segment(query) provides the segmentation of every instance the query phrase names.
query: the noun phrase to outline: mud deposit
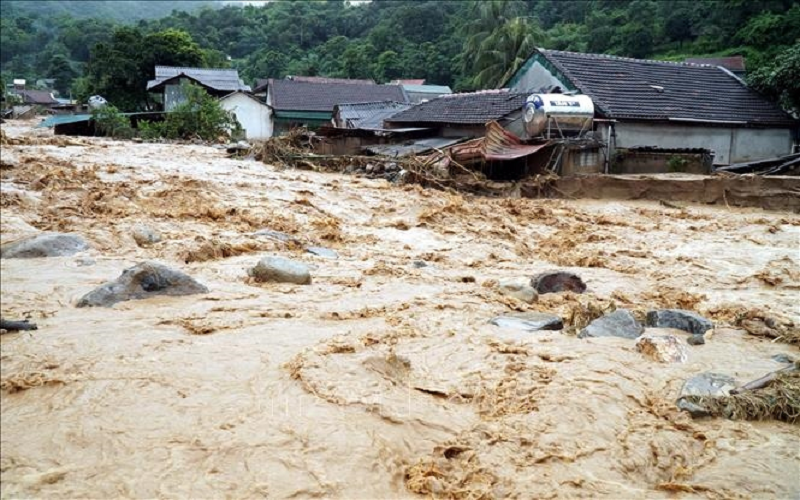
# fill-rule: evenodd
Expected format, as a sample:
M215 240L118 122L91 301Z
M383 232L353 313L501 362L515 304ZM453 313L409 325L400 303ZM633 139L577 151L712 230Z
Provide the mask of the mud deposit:
M674 406L683 380L709 370L747 381L782 367L772 355L798 356L798 348L731 328L740 315L759 308L798 320L800 216L792 213L695 205L674 209L652 202L483 199L344 176L275 168L254 162L227 159L213 147L123 143L91 138L64 144L32 137L29 128L4 126L9 136L26 139L2 148L2 242L7 243L42 231L79 232L93 248L73 257L0 260L3 317L35 321L39 330L0 336L2 424L0 474L2 497L104 498L129 497L254 498L413 498L421 495L449 498L796 498L800 493L800 428L786 423L691 419ZM653 306L692 308L720 324L704 346L690 346L686 364L658 364L636 351L633 340L612 337L577 339L574 331L613 307L626 307L640 315ZM76 309L76 299L135 264L150 259L186 272L210 289L209 294L122 302L111 308ZM555 267L575 272L587 283L587 294L547 294L531 305L499 294L501 280L529 277ZM246 270L267 254L305 262L314 277L311 285L253 283ZM523 311L555 312L564 318L566 331L526 332L489 325L491 317ZM141 248L132 238L133 228L142 223L161 234L163 240ZM339 259L323 258L304 251L307 244L336 250ZM253 235L264 228L289 234L285 239Z

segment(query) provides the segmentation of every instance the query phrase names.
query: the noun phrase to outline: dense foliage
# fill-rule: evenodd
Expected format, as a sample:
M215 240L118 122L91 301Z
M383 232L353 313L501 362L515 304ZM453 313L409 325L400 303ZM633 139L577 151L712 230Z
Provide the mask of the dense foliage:
M108 20L75 18L50 12L40 12L3 6L0 51L0 66L6 78L56 78L59 91L73 90L77 94L100 93L122 109L145 108L150 104L143 88L155 64L233 65L250 84L257 78L280 77L293 74L375 79L381 83L395 78L421 78L461 90L497 86L527 57L534 46L679 61L688 56L745 55L755 87L796 106L798 44L800 40L800 6L795 0L725 0L715 1L673 0L482 0L478 2L435 0L375 1L353 5L341 0L278 0L262 6L228 6L191 12L176 12L157 20L140 20L133 26L119 26Z
M199 86L184 83L182 90L185 100L167 113L163 122L150 123L144 122L139 125L144 138L191 139L215 140L221 136L227 136L230 132L240 128L238 123L232 115L222 107L218 99L211 96Z

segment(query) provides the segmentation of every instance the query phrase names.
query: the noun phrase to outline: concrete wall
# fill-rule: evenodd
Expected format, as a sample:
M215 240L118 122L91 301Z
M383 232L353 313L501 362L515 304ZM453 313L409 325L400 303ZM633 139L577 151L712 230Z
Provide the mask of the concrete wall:
M729 164L790 154L792 146L792 135L790 129L757 129L714 127L682 124L654 124L635 122L619 122L615 124L616 134L616 147L624 149L643 146L666 148L706 148L715 152L714 164Z
M265 139L271 137L273 133L271 111L267 106L241 93L235 93L221 100L220 103L224 109L234 113L237 119L244 129L248 140L261 139Z

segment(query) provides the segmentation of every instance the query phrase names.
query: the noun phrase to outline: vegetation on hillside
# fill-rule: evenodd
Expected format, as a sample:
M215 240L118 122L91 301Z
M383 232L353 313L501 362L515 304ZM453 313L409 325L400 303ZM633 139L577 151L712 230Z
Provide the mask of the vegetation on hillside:
M156 63L236 67L249 84L257 78L309 75L373 79L383 82L396 78L418 78L464 90L497 86L525 60L535 46L645 58L680 60L689 56L745 55L754 87L797 107L797 54L800 50L800 7L795 0L726 0L713 2L637 0L482 0L478 2L427 0L377 0L356 5L340 0L280 0L261 6L235 6L174 13L156 20L141 20L133 26L120 26L109 20L85 19L15 8L3 8L0 35L0 68L7 79L55 77L57 90L81 96L99 92L123 110L144 109L150 105L143 88Z

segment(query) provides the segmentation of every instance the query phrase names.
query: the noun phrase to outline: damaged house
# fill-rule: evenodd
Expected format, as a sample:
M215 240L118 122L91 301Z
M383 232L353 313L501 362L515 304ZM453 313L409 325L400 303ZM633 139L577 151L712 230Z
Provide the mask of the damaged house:
M390 101L400 103L407 103L408 99L402 87L398 85L380 85L368 83L353 83L305 81L282 79L268 79L266 86L266 104L271 108L273 124L272 129L274 134L281 134L295 127L305 126L311 128L315 128L332 123L334 107L339 104ZM262 92L264 87L257 87L256 92Z
M155 66L155 79L148 81L147 91L162 94L163 111L169 111L185 100L181 86L184 82L191 82L204 88L209 94L220 98L235 92L250 92L250 87L239 78L238 71L234 69L219 69L161 66Z
M712 150L715 164L722 165L790 154L798 132L798 123L777 105L747 87L742 80L726 69L718 66L634 59L605 55L538 49L504 85L514 91L528 94L557 89L566 94L583 94L591 98L595 111L595 128L606 144L610 156L624 158L641 150L650 155L679 150Z

